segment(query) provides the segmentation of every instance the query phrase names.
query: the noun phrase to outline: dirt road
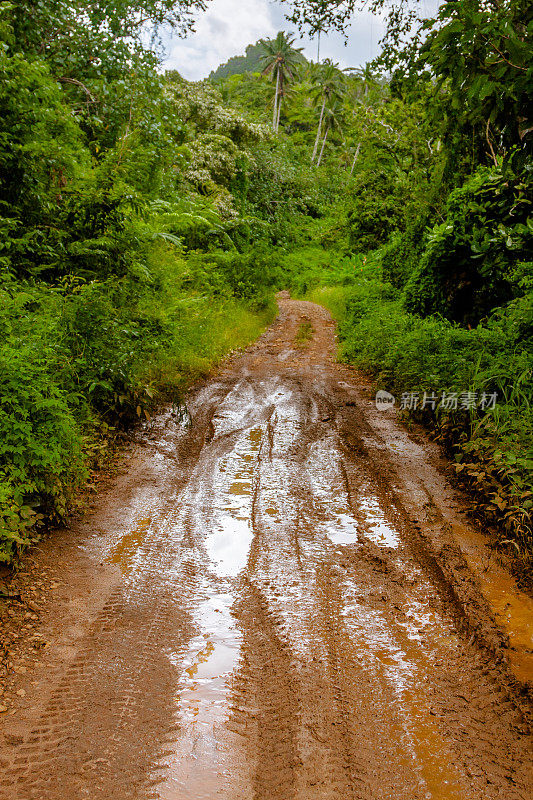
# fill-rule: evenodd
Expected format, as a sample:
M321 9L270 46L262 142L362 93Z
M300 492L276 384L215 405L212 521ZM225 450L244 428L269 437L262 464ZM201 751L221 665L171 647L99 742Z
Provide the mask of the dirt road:
M282 297L280 317L258 342L188 397L186 416L170 412L158 419L129 456L127 468L86 519L47 541L35 557L44 570L53 571L58 586L38 629L44 645L39 661L22 670L16 712L2 717L1 800L147 800L334 800L532 800L531 742L505 657L519 671L528 669L531 651L518 631L510 649L454 540L454 530L467 531L460 503L431 462L433 450L403 431L392 416L377 411L354 382L354 372L335 363L335 328L324 308ZM522 610L516 597L507 602L520 618Z

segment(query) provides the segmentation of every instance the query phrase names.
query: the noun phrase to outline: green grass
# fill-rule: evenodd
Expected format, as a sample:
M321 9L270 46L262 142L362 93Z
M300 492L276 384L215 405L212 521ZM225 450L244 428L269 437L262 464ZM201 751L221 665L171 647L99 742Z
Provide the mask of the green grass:
M258 338L274 318L276 311L273 303L263 310L251 310L241 302L229 300L216 303L202 299L190 314L180 323L176 325L173 342L142 374L142 379L148 384L154 385L162 396L168 399L180 396L195 380L208 374L228 353L245 347Z
M496 540L519 556L519 562L529 570L533 559L533 437L533 350L531 336L533 317L533 297L530 293L496 312L487 320L473 329L464 328L437 317L422 318L405 311L399 291L381 280L379 252L364 259L345 259L332 252L330 263L324 266L325 254L309 261L308 254L301 251L292 256L293 291L307 299L325 306L339 323L340 359L366 371L374 377L376 387L390 391L399 399L404 392L426 393L458 392L499 393L496 409L482 413L478 410L436 411L429 410L409 412L429 427L435 437L447 450L454 462L458 480L472 492L472 510L492 524Z
M178 402L192 382L205 375L232 350L244 347L257 338L276 314L272 288L257 280L257 296L252 282L236 283L230 255L224 255L221 264L207 261L197 279L191 276L190 262L165 245L156 244L153 249L147 280L113 278L102 282L70 279L59 285L10 283L0 293L0 333L3 343L0 353L0 560L9 563L38 537L40 527L64 520L91 470L101 465L118 432L150 416L161 402ZM248 264L254 269L253 254L247 254Z
M300 324L300 325L294 340L295 346L299 348L304 348L308 346L313 337L314 333L314 328L310 322L304 322Z

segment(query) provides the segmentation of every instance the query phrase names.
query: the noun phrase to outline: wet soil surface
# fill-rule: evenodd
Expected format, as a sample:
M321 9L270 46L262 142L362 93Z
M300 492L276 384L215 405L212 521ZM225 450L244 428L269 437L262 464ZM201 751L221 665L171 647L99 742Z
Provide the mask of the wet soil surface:
M462 502L445 483L431 446L405 432L391 414L377 412L353 370L335 363L335 327L325 309L281 296L279 319L247 353L228 362L214 377L189 395L186 414L168 411L147 430L129 456L124 471L85 520L53 535L34 555L36 568L54 588L37 624L38 657L21 651L11 687L17 702L1 717L1 800L104 800L213 800L422 800L531 800L533 792L527 698L519 691L531 666L530 605L495 573L490 581L482 569L482 546L461 515ZM476 577L476 560L492 597Z

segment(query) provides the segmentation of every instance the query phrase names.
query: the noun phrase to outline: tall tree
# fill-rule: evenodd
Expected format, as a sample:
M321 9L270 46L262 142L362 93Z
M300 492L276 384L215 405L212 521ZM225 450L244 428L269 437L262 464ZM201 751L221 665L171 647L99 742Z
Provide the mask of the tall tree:
M329 132L335 129L340 129L341 125L340 120L340 113L341 109L339 103L333 103L333 104L326 106L324 114L325 120L325 126L322 144L317 162L317 167L320 167L322 160L327 139Z
M345 89L345 79L337 64L328 61L321 65L317 65L313 70L311 74L311 79L313 86L311 92L311 96L316 105L320 104L321 108L319 120L312 157L312 162L315 161L322 132L322 127L327 103L341 103L343 98Z
M279 129L279 125L281 109L281 104L287 85L294 81L297 67L303 60L301 54L303 48L294 48L295 37L284 32L279 32L274 40L261 40L263 51L261 58L262 70L262 75L270 75L275 85L273 116L272 127L276 133Z
M362 86L364 96L367 97L371 88L379 85L378 77L376 75L373 70L373 65L370 63L366 63L364 67L351 68L346 68L344 72L351 73Z
M438 89L443 87L450 93L447 114L459 129L471 128L483 142L489 160L495 162L515 145L525 150L533 146L533 61L531 57L533 45L533 6L529 0L461 0L442 4L435 19L428 20L425 26L429 32L412 63L419 72L429 68L437 80Z

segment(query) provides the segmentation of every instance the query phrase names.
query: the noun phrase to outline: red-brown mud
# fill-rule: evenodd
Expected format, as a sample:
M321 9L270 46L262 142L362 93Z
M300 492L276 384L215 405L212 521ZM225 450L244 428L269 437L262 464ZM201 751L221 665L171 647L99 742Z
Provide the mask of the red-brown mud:
M0 719L1 800L148 800L215 800L530 800L533 795L527 697L519 691L531 669L531 608L498 564L483 572L486 547L463 518L463 501L446 485L435 449L403 430L392 413L377 412L356 372L335 362L335 327L325 309L281 296L279 319L247 353L234 359L187 398L187 416L167 411L143 434L114 485L100 497L97 509L67 531L57 531L34 554L36 566L57 583L35 634L43 644L38 658L21 654L12 689L17 700ZM297 335L303 322L315 331L309 343Z

